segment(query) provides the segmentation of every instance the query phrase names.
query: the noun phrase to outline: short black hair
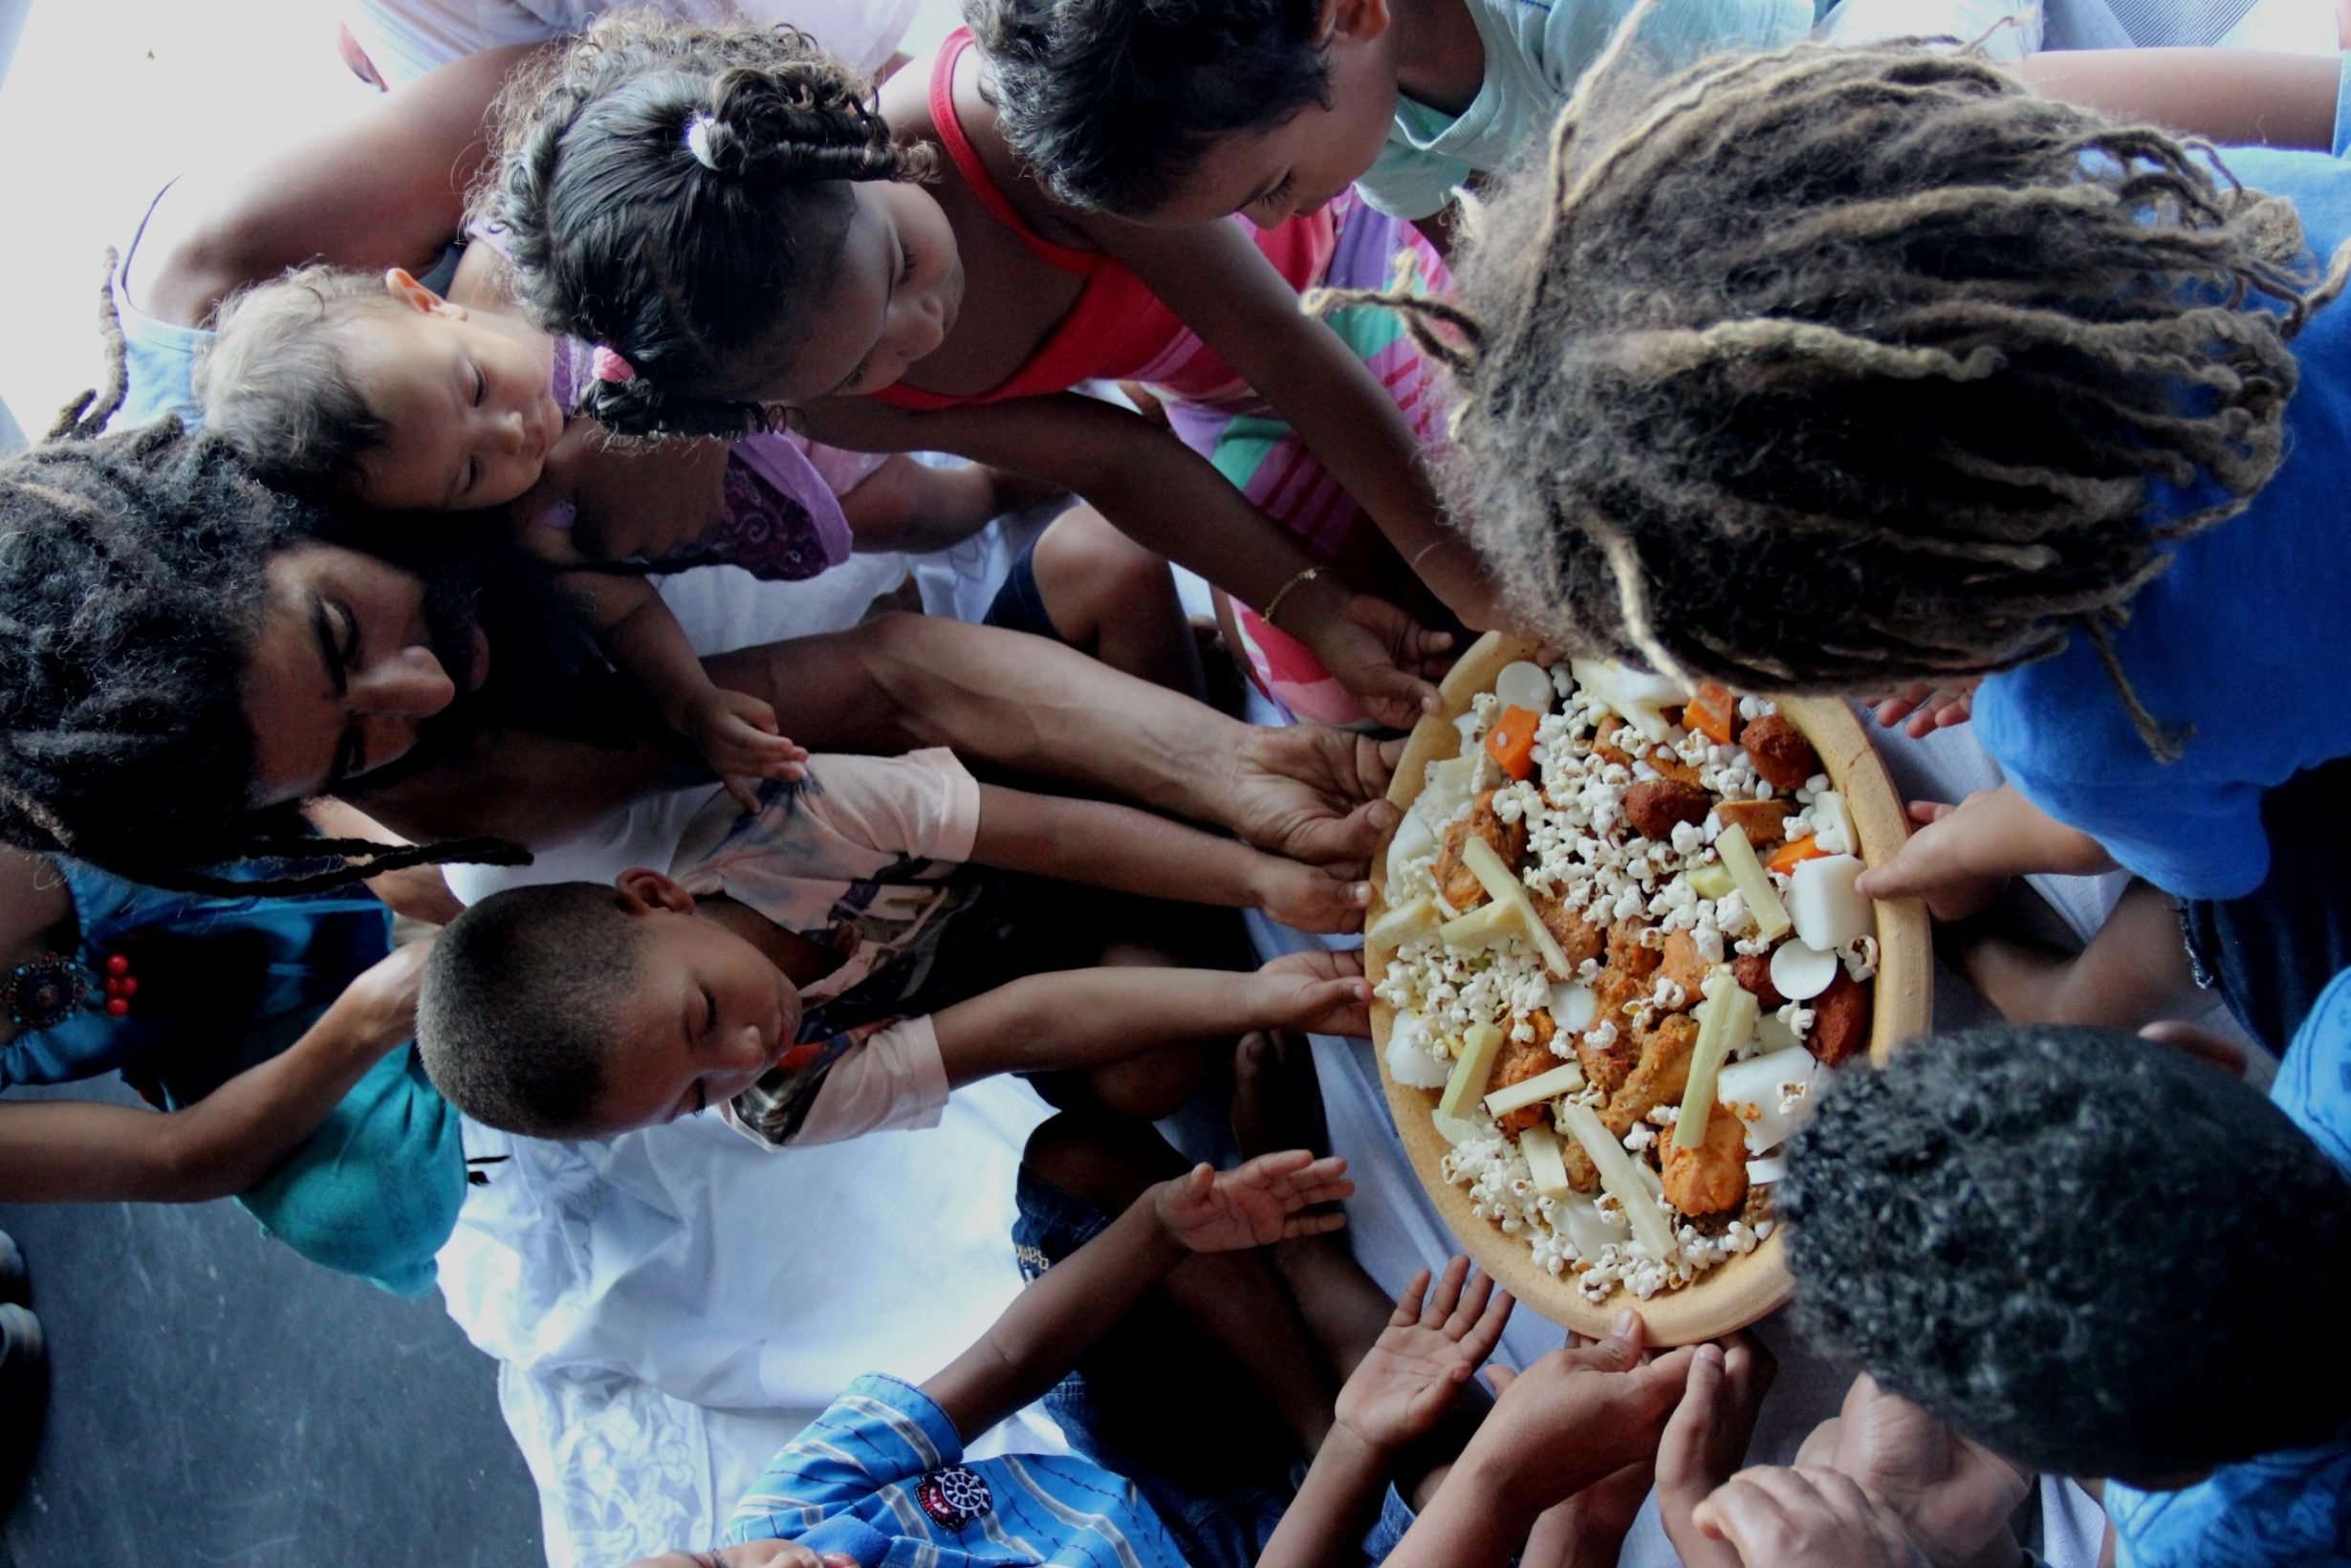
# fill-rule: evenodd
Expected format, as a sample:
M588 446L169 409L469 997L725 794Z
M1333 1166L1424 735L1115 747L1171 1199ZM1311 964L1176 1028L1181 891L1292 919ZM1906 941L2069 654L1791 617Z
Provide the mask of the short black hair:
M441 1093L463 1113L491 1127L528 1136L557 1139L596 1136L596 1112L609 1086L608 1062L620 1042L615 1016L638 985L638 926L613 885L568 882L507 889L478 902L447 925L429 957L419 998L417 1045L427 1074Z
M993 70L992 98L1008 143L1037 171L1055 196L1073 206L1141 219L1164 205L1223 136L1271 130L1312 105L1329 106L1330 81L1325 51L1316 40L1316 0L967 0L968 23Z
M2333 1437L2351 1417L2351 1364L2332 1344L2351 1307L2351 1180L2283 1111L2247 1084L2181 1052L2122 1032L2059 1026L2000 1026L1918 1041L1879 1068L1839 1074L1812 1122L1790 1143L1788 1178L1778 1191L1799 1329L1827 1354L1863 1365L1878 1381L2010 1458L2058 1474L2150 1478L2186 1473Z

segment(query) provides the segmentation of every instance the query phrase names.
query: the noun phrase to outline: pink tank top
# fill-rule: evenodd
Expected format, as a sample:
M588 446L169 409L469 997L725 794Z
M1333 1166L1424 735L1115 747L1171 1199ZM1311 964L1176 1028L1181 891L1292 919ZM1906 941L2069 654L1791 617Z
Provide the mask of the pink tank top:
M1105 252L1063 247L1041 236L1023 220L994 182L961 124L953 103L954 64L972 41L968 29L958 29L941 47L927 92L932 119L948 156L987 210L1043 263L1086 280L1079 298L1028 362L1000 384L981 394L955 396L925 391L902 381L870 396L895 406L925 411L1059 392L1093 378L1140 381L1189 402L1234 397L1244 390L1239 380L1133 272ZM1318 283L1336 248L1336 224L1327 209L1262 230L1234 215L1277 272L1299 294Z

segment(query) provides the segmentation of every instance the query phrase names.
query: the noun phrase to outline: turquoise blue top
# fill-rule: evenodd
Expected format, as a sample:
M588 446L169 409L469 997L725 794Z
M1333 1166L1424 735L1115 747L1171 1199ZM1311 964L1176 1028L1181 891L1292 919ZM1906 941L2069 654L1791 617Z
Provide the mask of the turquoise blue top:
M311 1028L350 981L390 952L390 911L362 888L291 898L227 897L163 891L133 884L83 863L53 859L72 898L80 931L76 957L97 998L108 956L123 955L140 986L123 1018L90 1005L50 1030L26 1031L0 1047L0 1087L80 1080L120 1069L175 1109L201 1099L231 1077L284 1051ZM460 1118L431 1087L410 1045L379 1061L281 1167L238 1200L269 1232L312 1260L403 1295L422 1295L435 1280L434 1255L453 1230L467 1183Z
M163 891L134 884L79 862L53 859L72 899L80 932L78 954L96 1004L105 960L117 953L128 959L140 988L127 1016L116 1018L91 1004L51 1030L24 1032L0 1047L0 1087L65 1082L98 1076L136 1063L156 1068L179 1103L197 1098L244 1067L274 1056L300 1035L350 980L390 951L390 912L362 887L305 898L234 898Z

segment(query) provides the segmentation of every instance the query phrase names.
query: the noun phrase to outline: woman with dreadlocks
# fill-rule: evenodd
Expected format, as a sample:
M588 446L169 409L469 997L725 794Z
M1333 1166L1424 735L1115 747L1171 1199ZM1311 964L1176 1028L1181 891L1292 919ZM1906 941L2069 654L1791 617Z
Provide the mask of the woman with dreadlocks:
M1526 626L1558 642L1748 689L1849 693L1981 675L1974 724L2008 786L1934 818L1863 887L1961 912L2014 873L2126 867L2180 899L2210 937L2231 1005L2280 1047L2294 1008L2343 962L2351 871L2339 828L2315 855L2295 800L2336 806L2351 724L2340 673L2351 664L2351 552L2341 547L2339 469L2351 438L2351 316L2329 310L2351 261L2351 169L2323 156L2243 148L2223 155L2037 97L1964 53L1803 48L1711 61L1645 90L1603 58L1556 121L1547 159L1494 196L1464 265L1458 305L1396 300L1458 381L1456 504ZM2290 944L2266 981L2244 961Z

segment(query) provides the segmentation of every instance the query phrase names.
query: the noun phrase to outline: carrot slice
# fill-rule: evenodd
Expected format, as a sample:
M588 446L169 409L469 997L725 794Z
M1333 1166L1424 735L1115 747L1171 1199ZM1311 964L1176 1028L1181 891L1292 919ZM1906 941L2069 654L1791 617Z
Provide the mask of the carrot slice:
M1682 722L1688 728L1696 730L1716 744L1727 745L1731 743L1737 700L1727 687L1719 684L1709 682L1700 684L1694 696L1685 708Z
M1789 875L1796 865L1805 860L1823 857L1828 853L1818 846L1815 837L1809 835L1785 842L1766 861L1768 870Z
M1485 737L1485 750L1513 780L1525 780L1534 773L1535 764L1532 754L1539 715L1522 708L1512 707L1505 709Z

